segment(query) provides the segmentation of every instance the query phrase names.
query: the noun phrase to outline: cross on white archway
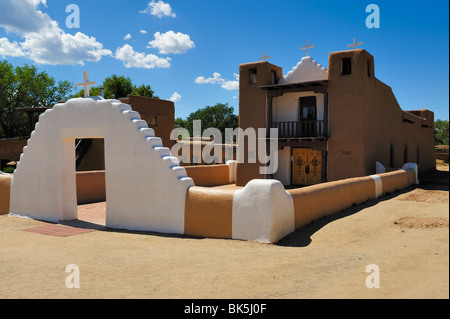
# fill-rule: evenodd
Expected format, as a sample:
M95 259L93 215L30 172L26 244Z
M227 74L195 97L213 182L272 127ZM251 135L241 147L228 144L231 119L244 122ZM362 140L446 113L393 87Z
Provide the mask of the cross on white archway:
M80 83L77 84L77 87L84 87L84 95L85 97L89 97L89 87L97 84L96 83L95 81L89 81L89 75L88 71L84 71L84 82Z
M261 59L264 60L265 63L268 58L272 58L272 56L268 56L267 57L266 52L264 52L264 56L257 59Z
M310 46L309 47L309 43L310 42L306 41L306 46L304 47L299 48L302 49L300 50L306 49L306 55L308 58L309 54L309 50L310 48L314 48L315 47L314 45Z
M350 44L346 46L349 47L353 47L354 50L358 48L356 47L364 44L362 43L364 42L356 43L356 38L353 39L353 44Z

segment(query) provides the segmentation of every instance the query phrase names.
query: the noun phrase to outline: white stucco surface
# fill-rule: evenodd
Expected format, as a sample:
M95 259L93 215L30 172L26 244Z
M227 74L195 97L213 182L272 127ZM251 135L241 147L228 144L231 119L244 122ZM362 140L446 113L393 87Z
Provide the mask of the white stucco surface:
M416 178L416 182L417 186L419 184L418 171L418 165L415 163L405 163L402 168L404 170L406 170L411 169L415 171Z
M323 80L328 80L328 72L326 68L319 64L311 57L307 56L308 57L303 57L301 61L290 71L282 78L280 79L278 84L284 84L304 82Z
M233 200L232 231L232 239L252 240L269 243L274 243L278 241L295 230L294 209L292 197L285 189L281 182L276 180L268 180L257 179L249 181L244 188L235 192Z
M382 181L380 177L381 176L375 175L370 175L370 177L374 180L375 184L375 198L379 198L380 197L383 195L382 188Z
M192 179L187 177L185 169L179 165L178 160L170 155L170 150L162 146L161 139L154 136L154 132L130 106L119 101L88 98L69 99L65 104L58 104L40 116L39 121L26 146L18 164L11 185L11 195L10 216L26 216L37 219L54 222L77 219L77 209L75 167L75 138L105 138L106 194L106 227L134 230L156 231L166 233L184 233L184 217L185 195L188 188L194 184Z
M314 96L316 97L317 109L317 120L324 120L324 94L320 93L306 92L300 92L296 93L287 93L281 96L273 98L273 122L281 122L298 121L300 117L299 111L300 109L299 100L301 97Z

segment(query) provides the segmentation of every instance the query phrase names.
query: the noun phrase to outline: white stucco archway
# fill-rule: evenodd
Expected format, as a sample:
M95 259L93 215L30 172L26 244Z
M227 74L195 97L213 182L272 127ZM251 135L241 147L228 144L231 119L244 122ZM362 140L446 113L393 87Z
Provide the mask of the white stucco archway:
M74 138L105 138L105 151L107 214L106 227L134 230L154 231L168 233L184 233L185 196L189 187L194 185L193 180L186 175L186 171L171 154L169 149L162 146L161 139L154 136L154 132L130 106L119 101L89 98L77 98L57 105L40 116L39 121L25 148L12 180L11 187L10 215L19 215L52 222L77 219Z

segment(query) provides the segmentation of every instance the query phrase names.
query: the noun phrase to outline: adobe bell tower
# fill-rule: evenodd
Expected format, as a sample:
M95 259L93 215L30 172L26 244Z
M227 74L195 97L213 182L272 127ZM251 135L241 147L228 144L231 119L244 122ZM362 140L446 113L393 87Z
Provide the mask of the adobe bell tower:
M239 126L244 133L238 136L238 150L237 159L243 158L243 162L238 160L236 171L236 185L241 186L245 186L247 182L253 179L263 179L267 177L260 173L259 168L265 164L258 163L258 149L254 152L248 149L248 142L244 131L250 128L254 129L257 134L258 128L264 128L269 129L271 124L267 122L266 91L260 89L261 86L277 84L278 80L282 77L282 68L265 61L260 62L248 63L240 65L239 72ZM264 60L269 57L264 56ZM239 153L244 151L244 155Z

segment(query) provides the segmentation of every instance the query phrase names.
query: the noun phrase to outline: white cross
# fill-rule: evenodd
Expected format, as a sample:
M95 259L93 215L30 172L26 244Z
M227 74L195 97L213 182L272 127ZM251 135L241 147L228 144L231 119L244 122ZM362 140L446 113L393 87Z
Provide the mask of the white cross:
M362 43L364 42L356 43L356 38L353 39L353 44L347 45L347 47L353 47L354 50L356 50L356 47L364 44Z
M268 56L267 57L266 52L264 52L264 56L257 59L261 59L264 60L265 63L268 58L272 58L272 56Z
M300 50L306 49L306 56L309 56L309 48L313 48L316 46L309 46L309 43L310 42L306 41L306 46L304 47L299 48L302 49Z
M96 83L95 81L89 81L89 75L88 71L84 71L84 82L80 83L77 84L77 87L84 87L84 95L85 97L89 97L89 87L97 84Z

